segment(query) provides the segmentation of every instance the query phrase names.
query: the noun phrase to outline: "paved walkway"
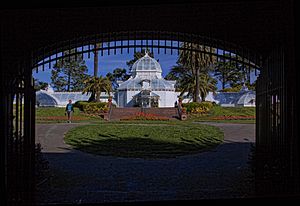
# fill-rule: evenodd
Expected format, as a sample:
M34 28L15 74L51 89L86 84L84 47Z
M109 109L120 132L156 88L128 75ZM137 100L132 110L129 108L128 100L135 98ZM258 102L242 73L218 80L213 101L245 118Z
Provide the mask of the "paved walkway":
M98 156L74 150L64 143L63 136L68 130L79 125L77 124L38 124L36 127L37 136L36 141L42 144L44 156L49 162L51 175L48 181L38 187L38 195L37 199L39 203L84 203L107 202L132 201L170 200L228 198L243 197L251 195L253 191L253 185L249 178L249 171L247 162L250 150L250 146L254 141L255 137L255 125L249 124L237 124L207 123L221 128L225 134L225 142L213 150L194 155L183 156L172 159L146 160L137 158L122 158L103 156Z

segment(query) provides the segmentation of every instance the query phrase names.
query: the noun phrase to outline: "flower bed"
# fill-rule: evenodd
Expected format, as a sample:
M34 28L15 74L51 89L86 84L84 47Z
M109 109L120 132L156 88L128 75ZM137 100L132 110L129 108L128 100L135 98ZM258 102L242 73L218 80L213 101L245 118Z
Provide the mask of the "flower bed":
M211 118L213 120L250 120L255 119L255 116L220 116Z
M135 113L134 115L122 118L119 120L161 120L165 121L170 119L169 118L161 116L154 114L149 113L137 112L139 113Z

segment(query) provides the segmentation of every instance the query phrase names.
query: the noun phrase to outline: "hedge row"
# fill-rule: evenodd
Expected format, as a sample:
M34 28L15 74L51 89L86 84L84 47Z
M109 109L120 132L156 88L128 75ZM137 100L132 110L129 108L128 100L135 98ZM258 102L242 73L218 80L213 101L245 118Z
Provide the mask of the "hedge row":
M103 113L108 112L109 108L108 107L108 103L104 102L92 102L82 101L78 101L74 103L74 107L76 107L80 109L78 110L88 113Z

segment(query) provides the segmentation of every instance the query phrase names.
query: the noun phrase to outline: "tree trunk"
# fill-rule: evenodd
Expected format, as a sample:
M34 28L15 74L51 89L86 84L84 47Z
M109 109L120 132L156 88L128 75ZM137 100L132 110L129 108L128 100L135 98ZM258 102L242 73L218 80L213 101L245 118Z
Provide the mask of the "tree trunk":
M248 73L248 76L249 86L251 82L251 74L250 69Z
M193 96L193 102L196 102L197 101L196 94L194 91Z
M97 77L98 75L98 51L94 51L94 76ZM96 43L96 45L96 50L98 47Z
M196 99L195 100L196 102L200 102L200 95L199 97L200 93L200 87L199 74L200 76L199 72L200 74L198 67L196 70L196 89L195 93Z
M101 92L97 92L96 95L96 102L100 102L100 98Z
M201 95L201 102L205 101L205 95Z
M93 92L88 100L88 102L92 102L95 101L95 94L94 96Z
M96 46L96 48L94 52L94 77L97 77L98 75L98 50L96 50L100 47L99 46L98 44L94 45ZM89 101L95 101L95 100L98 101L97 97L95 98L95 96L96 96L94 92L92 92L91 97L90 96ZM99 100L100 102L100 98L99 96Z

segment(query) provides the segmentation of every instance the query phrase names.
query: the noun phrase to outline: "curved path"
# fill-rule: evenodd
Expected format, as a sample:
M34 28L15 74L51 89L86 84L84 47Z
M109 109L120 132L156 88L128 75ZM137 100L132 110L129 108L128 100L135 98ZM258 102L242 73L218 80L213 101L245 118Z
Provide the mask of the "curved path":
M219 127L224 131L225 137L225 142L213 150L207 152L170 159L148 160L136 158L121 158L105 156L98 156L81 152L73 149L64 143L63 138L64 134L70 129L80 124L40 124L36 125L36 141L42 144L44 157L49 161L50 171L50 179L38 187L37 200L40 203L85 203L106 202L168 200L228 198L243 197L251 196L253 193L253 184L250 177L249 165L247 164L251 146L255 139L255 124L205 123Z

